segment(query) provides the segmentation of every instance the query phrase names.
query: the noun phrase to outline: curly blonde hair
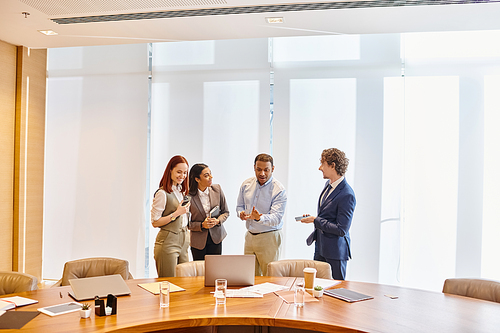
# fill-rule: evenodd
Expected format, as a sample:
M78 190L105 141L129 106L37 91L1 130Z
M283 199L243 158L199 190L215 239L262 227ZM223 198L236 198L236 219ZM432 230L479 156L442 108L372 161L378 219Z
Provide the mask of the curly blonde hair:
M340 150L336 148L324 149L321 156L321 163L326 162L330 166L335 166L336 171L339 176L343 176L347 170L349 162L349 159L345 155L345 153Z

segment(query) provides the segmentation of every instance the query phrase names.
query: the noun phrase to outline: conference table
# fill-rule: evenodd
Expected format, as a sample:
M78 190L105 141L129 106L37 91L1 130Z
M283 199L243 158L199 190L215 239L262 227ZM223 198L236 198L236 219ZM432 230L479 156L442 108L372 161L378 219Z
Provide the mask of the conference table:
M126 281L131 291L131 295L118 297L117 315L99 317L92 313L89 319L80 319L79 311L52 317L41 313L19 330L0 330L4 332L173 332L204 332L268 332L272 333L291 332L466 332L500 332L500 304L465 297L407 288L369 283L344 281L332 288L344 288L372 296L374 299L350 303L325 295L316 302L307 302L303 308L298 308L272 293L260 298L227 298L226 305L216 305L212 287L204 287L204 277L178 277L157 279L138 279ZM34 299L40 303L18 308L10 311L34 311L38 308L73 301L68 295L70 287L66 286L13 294ZM170 294L170 307L159 308L159 297L138 286L138 284L154 282L166 280L186 290ZM301 278L287 277L256 277L256 284L268 282L285 286L291 291Z

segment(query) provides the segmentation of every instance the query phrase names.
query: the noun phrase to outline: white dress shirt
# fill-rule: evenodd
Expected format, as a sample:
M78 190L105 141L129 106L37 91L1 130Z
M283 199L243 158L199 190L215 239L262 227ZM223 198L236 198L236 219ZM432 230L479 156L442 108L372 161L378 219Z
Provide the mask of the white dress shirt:
M151 223L160 219L165 209L167 197L166 196L167 192L161 189L156 192L153 200L151 212ZM180 191L180 187L173 185L172 190L180 204L183 199L184 195ZM186 214L180 215L182 227L186 227L188 223Z
M202 205L207 217L208 217L210 210L210 204L209 191L209 187L207 187L204 192L198 189L198 195L202 204Z
M332 183L330 183L330 189L324 191L322 198L321 196L320 206L326 198L331 194L344 178L344 176L341 176L339 179Z

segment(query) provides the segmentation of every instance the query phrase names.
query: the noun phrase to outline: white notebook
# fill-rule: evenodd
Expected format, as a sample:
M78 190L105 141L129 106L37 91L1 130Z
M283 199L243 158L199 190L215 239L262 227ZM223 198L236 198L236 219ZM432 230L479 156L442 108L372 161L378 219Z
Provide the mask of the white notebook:
M14 297L9 297L1 298L0 301L0 311L4 311L12 309L17 307L38 303L38 301L36 300L31 299L18 296L12 296Z

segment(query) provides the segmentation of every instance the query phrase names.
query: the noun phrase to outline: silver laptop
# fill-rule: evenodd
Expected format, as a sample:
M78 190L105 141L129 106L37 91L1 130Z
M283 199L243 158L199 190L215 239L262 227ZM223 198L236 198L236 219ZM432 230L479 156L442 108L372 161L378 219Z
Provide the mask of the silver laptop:
M72 288L72 292L69 293L71 297L78 301L93 299L97 296L101 298L105 297L109 294L112 294L116 296L128 295L132 293L120 274L116 274L114 275L110 275L77 279L71 279L69 282Z
M255 255L205 255L205 286L215 286L215 280L221 278L227 280L228 286L245 286L254 285L255 281Z

